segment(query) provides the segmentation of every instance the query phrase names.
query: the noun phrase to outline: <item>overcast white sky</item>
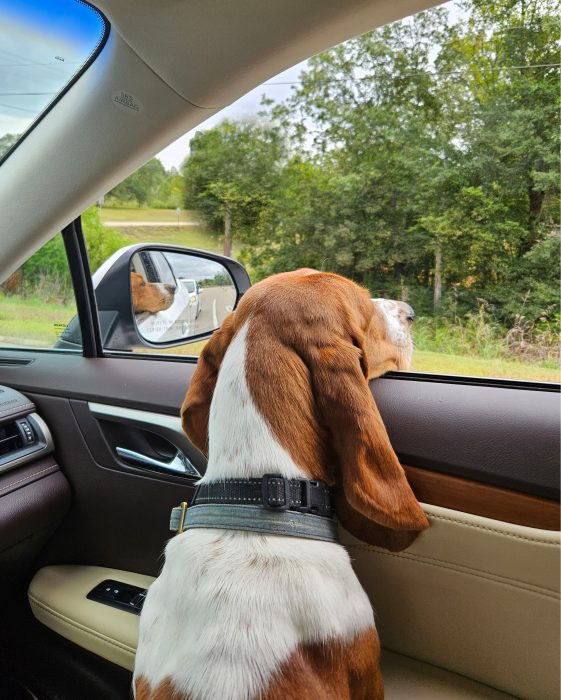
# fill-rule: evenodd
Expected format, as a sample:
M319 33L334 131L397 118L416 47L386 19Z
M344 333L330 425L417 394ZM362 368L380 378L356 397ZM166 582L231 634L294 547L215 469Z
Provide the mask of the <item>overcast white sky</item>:
M225 118L236 119L255 116L260 109L261 98L264 94L278 102L288 97L291 91L291 85L279 85L274 83L288 83L298 81L299 75L306 65L306 60L272 78L265 83L251 91L231 105L225 108L171 144L157 155L167 170L173 167L179 168L188 153L189 143L197 131L212 128ZM462 13L459 4L459 0L452 0L442 3L448 11L452 20L456 21Z
M213 127L225 118L236 119L255 116L260 109L261 99L264 94L276 101L281 101L291 93L291 86L275 84L298 81L299 74L307 62L303 62L287 70L251 91L244 96L211 117L194 129L185 134L167 147L157 155L167 170L173 167L179 168L184 159L188 155L189 143L196 132L200 130L205 130Z

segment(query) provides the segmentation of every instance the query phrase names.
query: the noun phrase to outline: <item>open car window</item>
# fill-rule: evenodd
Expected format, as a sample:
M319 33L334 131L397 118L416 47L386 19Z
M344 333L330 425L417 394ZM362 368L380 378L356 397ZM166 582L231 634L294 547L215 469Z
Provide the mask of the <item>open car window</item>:
M548 382L559 382L559 132L556 118L559 112L558 7L549 0L536 0L531 13L515 2L499 14L493 4L450 2L345 42L272 79L159 154L99 199L95 214L87 213L86 235L96 216L108 239L118 245L153 242L182 245L230 255L245 264L254 283L271 274L304 267L339 273L368 288L372 296L407 301L415 310L413 371L423 374ZM196 355L201 343L166 350L169 354Z

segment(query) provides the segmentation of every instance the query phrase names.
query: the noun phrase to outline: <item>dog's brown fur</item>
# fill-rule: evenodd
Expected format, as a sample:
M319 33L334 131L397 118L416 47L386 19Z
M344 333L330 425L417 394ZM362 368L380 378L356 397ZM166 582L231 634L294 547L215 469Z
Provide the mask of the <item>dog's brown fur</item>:
M148 312L153 314L166 309L172 305L174 298L173 289L172 285L151 283L147 282L142 275L136 272L131 272L130 276L131 288L131 295L134 313Z
M391 444L368 384L369 380L393 369L405 369L404 359L388 337L383 318L366 291L347 279L335 274L299 270L273 276L251 288L203 350L182 407L183 427L194 444L203 452L207 450L209 409L221 362L235 332L252 316L247 342L252 351L246 358L246 372L252 398L280 443L311 478L324 480L335 488L338 518L348 530L368 542L396 551L408 546L429 523L411 490Z
M379 308L372 303L366 290L338 275L301 270L271 277L250 289L203 350L181 410L184 430L200 450L207 453L209 411L222 360L236 331L249 321L246 343L245 372L251 398L278 442L311 479L323 479L335 489L338 519L349 531L367 542L395 550L404 549L429 523L408 484L404 472L394 452L367 382L391 369L407 369L407 354L392 343ZM384 693L379 663L380 642L373 626L350 640L336 639L298 645L256 700L380 700ZM169 678L152 690L141 676L136 685L137 700L189 700L175 691Z

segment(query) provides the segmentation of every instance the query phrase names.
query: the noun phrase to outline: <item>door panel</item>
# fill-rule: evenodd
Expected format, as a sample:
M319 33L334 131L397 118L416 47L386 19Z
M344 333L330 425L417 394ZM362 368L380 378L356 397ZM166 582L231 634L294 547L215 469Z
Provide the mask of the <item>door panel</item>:
M430 521L430 529L424 533L404 552L392 553L366 545L344 532L342 539L352 557L355 569L373 604L380 636L386 648L477 680L516 696L538 700L557 699L559 695L559 590L560 533L517 526L433 506L424 506Z
M550 391L534 391L525 388L420 381L407 374L407 378L384 378L372 383L372 390L396 451L404 464L483 482L559 501L559 477L560 403L555 384ZM32 359L31 364L4 366L0 355L0 382L24 391L92 401L177 416L195 366L192 362L167 360L149 360L124 354L120 358L88 359L79 356L23 351L4 353L11 358Z
M87 599L87 595L100 583L108 579L148 589L154 578L120 570L89 566L63 565L41 568L33 578L28 593L30 603L34 616L45 625L67 639L101 657L132 672L138 640L138 615Z
M372 388L392 440L422 499L443 506L454 505L453 511L427 504L432 526L404 553L390 554L344 536L361 582L371 597L377 616L383 645L392 652L419 660L424 670L436 665L514 695L540 699L555 696L555 659L558 655L559 533L532 529L459 512L464 508L481 514L481 493L469 495L471 488L498 489L509 498L534 498L550 513L557 513L559 406L557 394L512 388L426 382L404 377L377 380ZM67 516L30 571L53 564L101 566L155 577L161 567L171 508L192 496L192 482L182 477L147 471L115 457L115 435L135 427L133 420L108 429L106 416L90 411L90 403L149 412L177 421L194 363L126 357L95 359L20 350L10 354L31 363L0 365L0 381L27 394L53 433L56 459L70 484L74 500ZM182 443L190 459L204 467L193 447ZM442 478L455 479L454 487L442 490ZM494 506L495 491L486 491L487 505ZM401 687L394 674L394 688Z

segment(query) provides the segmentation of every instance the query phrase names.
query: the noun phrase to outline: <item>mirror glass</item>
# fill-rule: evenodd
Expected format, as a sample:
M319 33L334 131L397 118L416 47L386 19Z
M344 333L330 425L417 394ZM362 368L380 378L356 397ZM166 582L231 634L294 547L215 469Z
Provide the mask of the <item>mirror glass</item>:
M143 250L133 255L130 268L131 300L137 329L142 338L151 343L167 343L191 338L216 330L236 304L237 292L233 280L224 266L217 262L185 253Z

